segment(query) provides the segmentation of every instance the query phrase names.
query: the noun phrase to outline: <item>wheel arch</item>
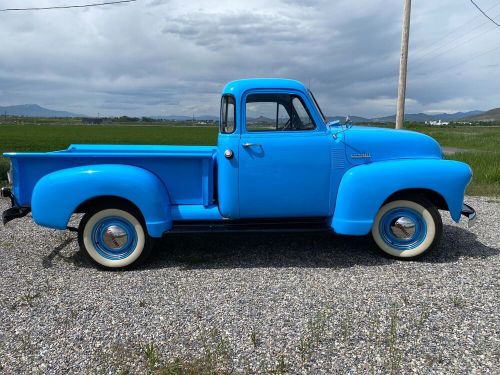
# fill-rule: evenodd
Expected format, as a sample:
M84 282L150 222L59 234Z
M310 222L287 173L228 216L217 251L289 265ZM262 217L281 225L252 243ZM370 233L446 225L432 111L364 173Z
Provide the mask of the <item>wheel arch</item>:
M135 210L140 214L140 218L145 222L144 216L141 211L139 207L132 201L128 199L119 196L109 195L103 195L101 196L97 196L90 198L83 202L74 210L73 214L82 213L86 213L90 211L94 207L100 206L104 206L115 207L121 205L127 205L131 207Z
M369 233L378 210L388 201L404 194L416 193L424 196L438 208L448 210L453 220L458 222L461 214L465 190L471 178L471 170L468 165L457 161L437 159L403 159L369 163L350 168L343 176L339 186L334 213L330 220L330 225L336 233L350 235L365 235Z
M437 208L441 210L449 210L448 204L443 196L438 192L431 189L419 188L410 188L397 191L393 193L384 201L380 207L391 201L399 199L405 199L409 198L413 196L419 196L423 197L433 204Z
M111 199L111 201L126 201L136 207L143 217L149 235L153 237L159 237L172 226L171 205L167 188L155 174L143 168L128 165L112 164L101 164L63 169L49 174L40 179L34 188L32 200L33 219L37 224L56 229L65 229L70 218L73 213L87 210L95 203Z

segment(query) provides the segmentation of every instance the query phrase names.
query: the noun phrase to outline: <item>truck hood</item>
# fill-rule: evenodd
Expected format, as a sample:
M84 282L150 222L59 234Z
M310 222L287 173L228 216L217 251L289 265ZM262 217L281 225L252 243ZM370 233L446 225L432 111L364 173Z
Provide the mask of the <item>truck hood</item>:
M430 137L421 133L411 131L382 128L355 126L343 133L343 140L346 146L346 152L347 160L352 164L356 165L378 161L399 159L436 158L442 159L441 148L437 141ZM332 133L335 134L336 130L332 128Z

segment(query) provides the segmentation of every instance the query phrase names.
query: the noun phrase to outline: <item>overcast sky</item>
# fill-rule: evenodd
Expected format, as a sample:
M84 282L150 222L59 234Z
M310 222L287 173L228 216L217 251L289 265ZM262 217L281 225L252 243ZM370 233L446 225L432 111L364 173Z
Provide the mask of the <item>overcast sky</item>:
M49 108L93 115L185 115L218 114L220 90L228 80L253 77L282 77L296 79L310 85L325 112L330 115L382 116L395 113L403 0L301 0L199 1L139 0L134 3L96 8L22 12L0 12L0 105L36 103ZM413 0L406 112L451 112L500 107L500 29L479 13L468 0ZM99 2L95 0L1 0L0 8L77 4ZM500 22L500 0L476 0L479 5Z

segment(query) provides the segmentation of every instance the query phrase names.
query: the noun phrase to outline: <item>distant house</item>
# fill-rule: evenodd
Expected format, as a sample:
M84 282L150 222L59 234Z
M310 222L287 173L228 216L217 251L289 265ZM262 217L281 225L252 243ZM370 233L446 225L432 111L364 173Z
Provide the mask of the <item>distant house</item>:
M449 125L449 122L445 122L440 120L436 121L426 121L425 124L429 125L438 126L442 126Z

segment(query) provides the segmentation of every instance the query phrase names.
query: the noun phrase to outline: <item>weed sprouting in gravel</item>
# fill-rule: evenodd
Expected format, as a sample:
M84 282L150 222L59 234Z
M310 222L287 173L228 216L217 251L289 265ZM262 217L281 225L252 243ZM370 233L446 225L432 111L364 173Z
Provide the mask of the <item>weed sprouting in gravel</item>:
M400 368L402 360L402 355L400 351L397 346L398 328L398 323L397 306L398 305L394 304L391 310L390 315L390 323L387 340L388 352L388 358L385 358L388 362L385 367L390 374L394 374L399 373Z
M3 250L10 250L14 249L14 244L12 242L4 241L0 241L0 249Z
M298 348L301 358L303 364L310 358L315 349L320 343L325 330L329 314L325 312L318 312L313 318L308 321L306 333L300 340Z
M462 297L458 296L454 296L450 298L450 300L454 307L461 308L465 307L465 301Z
M148 368L152 370L156 368L158 366L159 362L159 355L157 346L153 343L150 343L145 346L144 350L144 354L147 364Z
M257 334L256 330L252 330L251 334L250 335L250 339L253 345L253 348L256 349L259 343L258 332Z
M203 348L203 352L201 356L192 358L184 358L178 357L161 364L158 348L150 343L146 348L145 353L148 364L148 368L156 373L163 375L187 375L210 374L224 375L233 373L232 358L232 350L228 341L221 333L218 329L214 328L201 337Z
M373 315L372 323L368 333L368 342L370 343L374 343L376 347L378 344L377 332L378 332L380 325L380 315L376 312L374 312Z
M440 352L436 355L428 354L425 354L424 358L425 362L428 367L431 367L438 363L442 363L443 361L443 357L441 352Z
M204 339L204 345L205 359L210 368L216 369L220 367L225 368L229 368L231 359L231 348L228 341L221 333L217 328L213 328L209 333L208 338Z
M342 340L346 343L347 343L351 335L352 325L352 313L349 309L341 323L341 334Z
M21 298L24 302L26 302L31 308L33 305L33 301L37 298L41 296L41 292L37 292L33 294L29 293L24 294Z
M425 304L422 308L418 323L417 324L415 338L414 347L417 348L425 322L426 322L429 317L429 309Z
M130 369L131 365L131 361L138 361L142 363L143 355L142 351L138 351L140 355L137 355L137 347L131 346L121 343L114 343L108 348L99 348L97 351L98 361L103 370L99 373L118 374L130 374L135 373Z
M289 367L285 359L284 355L280 355L278 359L278 361L275 368L272 372L274 374L279 375L286 374L288 370L288 366Z

